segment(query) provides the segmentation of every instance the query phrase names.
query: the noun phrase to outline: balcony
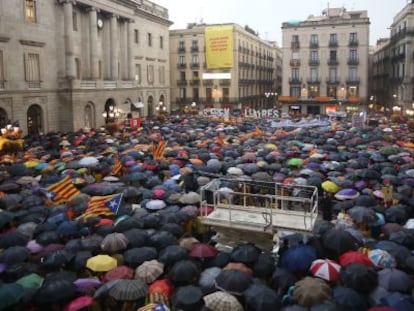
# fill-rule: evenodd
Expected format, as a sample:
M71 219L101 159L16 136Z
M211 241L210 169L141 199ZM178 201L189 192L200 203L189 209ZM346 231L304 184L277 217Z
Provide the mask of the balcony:
M177 80L177 86L186 86L188 85L188 81L185 79L179 79L181 80Z
M328 59L327 65L328 64L330 66L338 66L339 64L338 59Z
M340 81L336 78L327 78L326 80L326 84L329 85L339 85Z
M191 63L190 65L191 69L199 69L200 65L199 63Z
M197 46L191 46L191 52L199 52L199 47Z
M190 81L190 85L193 86L199 86L200 84L200 79L198 78L192 78Z
M291 59L290 62L290 66L291 66L295 67L300 66L301 62L300 64L300 59Z
M318 66L320 63L319 59L315 58L316 59L309 59L309 66Z
M229 79L223 79L219 80L219 85L222 86L230 86L231 82L231 80Z
M329 40L328 45L330 48L334 48L338 47L338 41L336 40Z
M358 85L360 82L360 78L358 77L348 77L346 81L346 84L349 85Z
M27 84L28 89L40 89L41 87L41 81L28 81Z
M295 78L289 78L289 84L297 84L301 85L302 83L302 79L298 77L293 77Z
M309 44L309 48L314 49L320 48L319 47L319 43L316 41L311 41Z
M185 47L178 47L177 51L179 52L177 53L185 53L186 51Z
M291 43L291 49L299 49L300 47L300 43L298 41L294 41L292 42Z
M178 63L177 65L177 69L186 69L187 66L186 63Z
M80 88L83 89L95 89L97 86L97 82L94 80L81 80L80 83Z
M5 88L5 81L4 80L0 80L0 90L4 90Z
M356 47L360 44L359 43L358 39L350 39L348 45L350 47Z
M202 80L204 86L213 86L214 82L213 84L214 81L210 79L206 79L208 80Z
M356 57L352 57L348 58L347 64L350 65L358 65L359 63L359 59Z
M320 79L318 78L309 78L307 81L308 84L311 85L320 84Z

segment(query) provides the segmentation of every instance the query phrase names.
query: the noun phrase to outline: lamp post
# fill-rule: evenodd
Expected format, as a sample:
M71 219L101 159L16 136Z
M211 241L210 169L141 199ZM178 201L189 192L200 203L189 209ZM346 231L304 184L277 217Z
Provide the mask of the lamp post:
M120 115L120 111L117 109L112 105L109 105L102 114L105 120L105 123L111 123L116 122Z
M156 110L158 115L162 115L166 113L166 109L167 109L165 105L161 100L156 107L155 110Z
M271 99L271 98L279 96L277 92L265 92L264 94L267 100L267 107L265 108L273 108L272 101L272 100L269 101L269 97Z
M193 114L197 114L197 109L196 111L197 103L196 102L192 102L191 106L191 110Z

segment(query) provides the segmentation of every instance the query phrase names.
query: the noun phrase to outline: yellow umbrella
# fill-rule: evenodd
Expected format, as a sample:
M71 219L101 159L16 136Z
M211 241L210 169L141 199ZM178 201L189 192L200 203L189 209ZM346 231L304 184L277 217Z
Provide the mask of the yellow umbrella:
M333 182L328 180L328 181L323 182L321 185L323 190L330 193L335 193L339 191L340 189L340 188L337 184Z
M266 149L273 150L273 151L278 149L278 148L275 144L269 143L267 144L265 144L264 148Z
M29 160L31 161L27 161L23 164L27 167L25 168L33 168L39 164L41 162L34 160Z
M86 267L95 272L106 272L117 267L117 260L114 258L108 255L99 255L92 257L87 260Z

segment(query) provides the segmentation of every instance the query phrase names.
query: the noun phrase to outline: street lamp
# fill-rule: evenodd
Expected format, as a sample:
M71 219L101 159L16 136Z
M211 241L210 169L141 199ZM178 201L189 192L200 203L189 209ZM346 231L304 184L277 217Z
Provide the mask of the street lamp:
M276 92L265 92L264 94L267 100L267 105L268 107L266 108L273 108L273 105L271 104L269 105L269 101L270 102L270 103L272 103L271 99L270 101L269 100L269 98L276 97L278 96L278 93Z
M115 122L118 117L119 119L120 113L121 112L112 105L111 105L109 106L108 106L102 114L102 115L105 119L105 123L111 123Z
M165 113L167 108L166 107L162 101L160 101L156 107L155 109L159 115L161 115Z
M197 103L196 102L192 102L191 107L192 113L195 114L196 114L196 109Z

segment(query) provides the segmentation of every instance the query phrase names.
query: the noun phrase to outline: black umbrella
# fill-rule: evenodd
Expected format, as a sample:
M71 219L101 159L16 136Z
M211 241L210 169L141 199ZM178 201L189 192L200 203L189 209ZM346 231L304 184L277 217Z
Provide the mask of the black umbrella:
M169 232L165 231L156 231L155 233L150 236L149 237L149 244L153 246L160 250L170 245L172 245L177 244L177 240L176 237Z
M42 265L45 267L61 267L67 263L74 257L74 253L72 253L69 251L64 249L60 249L42 258Z
M133 268L135 268L142 264L143 262L151 260L156 259L158 254L156 249L152 247L139 247L135 248L132 248L128 250L125 251L123 256L124 258L125 264Z
M218 276L216 277L216 281L215 285L217 289L227 292L234 295L242 295L252 283L252 277L247 274L238 270L222 270Z
M382 287L389 291L394 292L410 293L414 286L414 282L410 275L403 271L398 269L392 268L385 268L378 272L378 284Z
M52 280L45 280L41 288L37 291L35 299L38 303L43 304L52 303L62 301L67 301L73 298L76 294L76 287L73 282L67 279L61 278L56 278Z
M139 229L131 229L123 232L129 243L128 246L131 247L142 247L147 245L148 239L148 234L145 230Z
M144 228L148 229L149 228L154 228L154 229L159 227L161 221L161 217L160 215L155 213L151 213L141 218L144 223Z
M354 206L348 210L348 213L352 219L356 222L360 223L364 222L365 223L372 223L376 218L376 214L374 210L364 206Z
M26 247L22 246L13 246L4 250L0 257L0 261L9 265L14 264L20 263L26 261L26 260L29 256L29 251Z
M42 245L46 245L54 243L59 243L60 239L58 233L54 231L45 231L47 232L43 232L36 237L36 242Z
M275 291L268 287L262 284L258 283L259 284L253 284L246 290L244 294L246 307L245 311L268 311L279 310L281 306L281 302L277 295Z
M325 232L329 231L329 230L334 228L335 225L330 221L327 220L317 219L315 222L313 227L312 230L313 235L319 237L323 236Z
M333 290L333 297L338 307L342 308L344 310L368 310L368 302L365 296L362 295L353 289L351 288L340 286L336 286Z
M360 195L355 201L355 205L367 207L369 207L377 205L377 199L372 195Z
M271 278L276 267L274 258L268 255L264 254L260 254L256 262L254 263L253 268L253 272L255 277L265 279L265 280Z
M403 229L403 230L395 232L391 232L389 236L389 240L397 243L409 249L414 249L414 230L412 229Z
M222 268L227 265L230 261L230 257L232 256L226 252L220 252L214 257L210 258L206 258L203 266L206 268L213 267L217 267Z
M384 241L380 241L373 247L376 248L381 249L386 251L392 255L397 261L399 265L404 265L405 262L407 258L411 257L411 253L409 249L399 244L392 241L386 240L382 240Z
M160 253L158 257L158 260L166 265L170 265L170 266L177 262L181 260L184 260L189 258L188 251L187 249L177 245L170 245L163 249Z
M199 310L204 305L203 298L203 294L200 288L192 285L186 285L188 286L179 287L176 292L172 298L172 303L175 309L179 309L184 311Z
M75 271L79 271L83 270L86 266L86 263L89 258L94 256L93 255L92 252L88 251L78 251L80 252L76 252L76 253L70 262L69 267L71 270Z
M235 247L231 253L231 261L235 262L239 262L243 263L247 265L253 265L256 261L260 255L261 251L258 247L251 243L246 243L244 244L240 244Z
M144 228L144 224L141 220L131 217L128 218L123 220L116 224L115 228L115 232L122 233L123 233L126 231L133 229L140 229Z
M0 228L4 227L7 224L15 217L14 213L13 213L9 211L5 211L3 210L0 214ZM0 202L4 200L4 198L2 199L0 199L1 200Z
M395 205L390 207L385 210L384 215L387 222L391 222L396 223L403 224L407 221L408 215L407 208L403 205L399 204L401 205Z
M163 225L162 225L160 229L162 231L166 231L170 233L178 239L182 237L183 233L182 227L176 223L167 223Z
M175 263L169 272L168 276L172 283L176 286L182 286L189 285L195 283L198 279L200 272L198 267L193 261L189 260L182 260Z
M26 236L19 232L13 232L11 233L7 233L1 236L0 237L0 248L6 249L6 248L14 246L26 246L26 245L29 240Z
M353 289L358 292L367 294L373 290L374 290L378 283L377 273L374 269L363 264L357 263L351 263L342 268L340 272L340 277L344 285Z
M20 284L12 283L2 283L4 284L0 284L0 310L4 310L8 307L16 304L23 299L23 298L25 294L25 290Z
M289 287L295 284L297 280L296 276L292 273L286 269L279 267L277 267L272 275L273 284L276 290L279 294L284 294L288 291Z
M322 244L326 252L328 258L336 260L339 256L348 251L353 250L357 250L359 246L356 239L352 235L346 231L339 229L331 229L323 235L322 240Z

